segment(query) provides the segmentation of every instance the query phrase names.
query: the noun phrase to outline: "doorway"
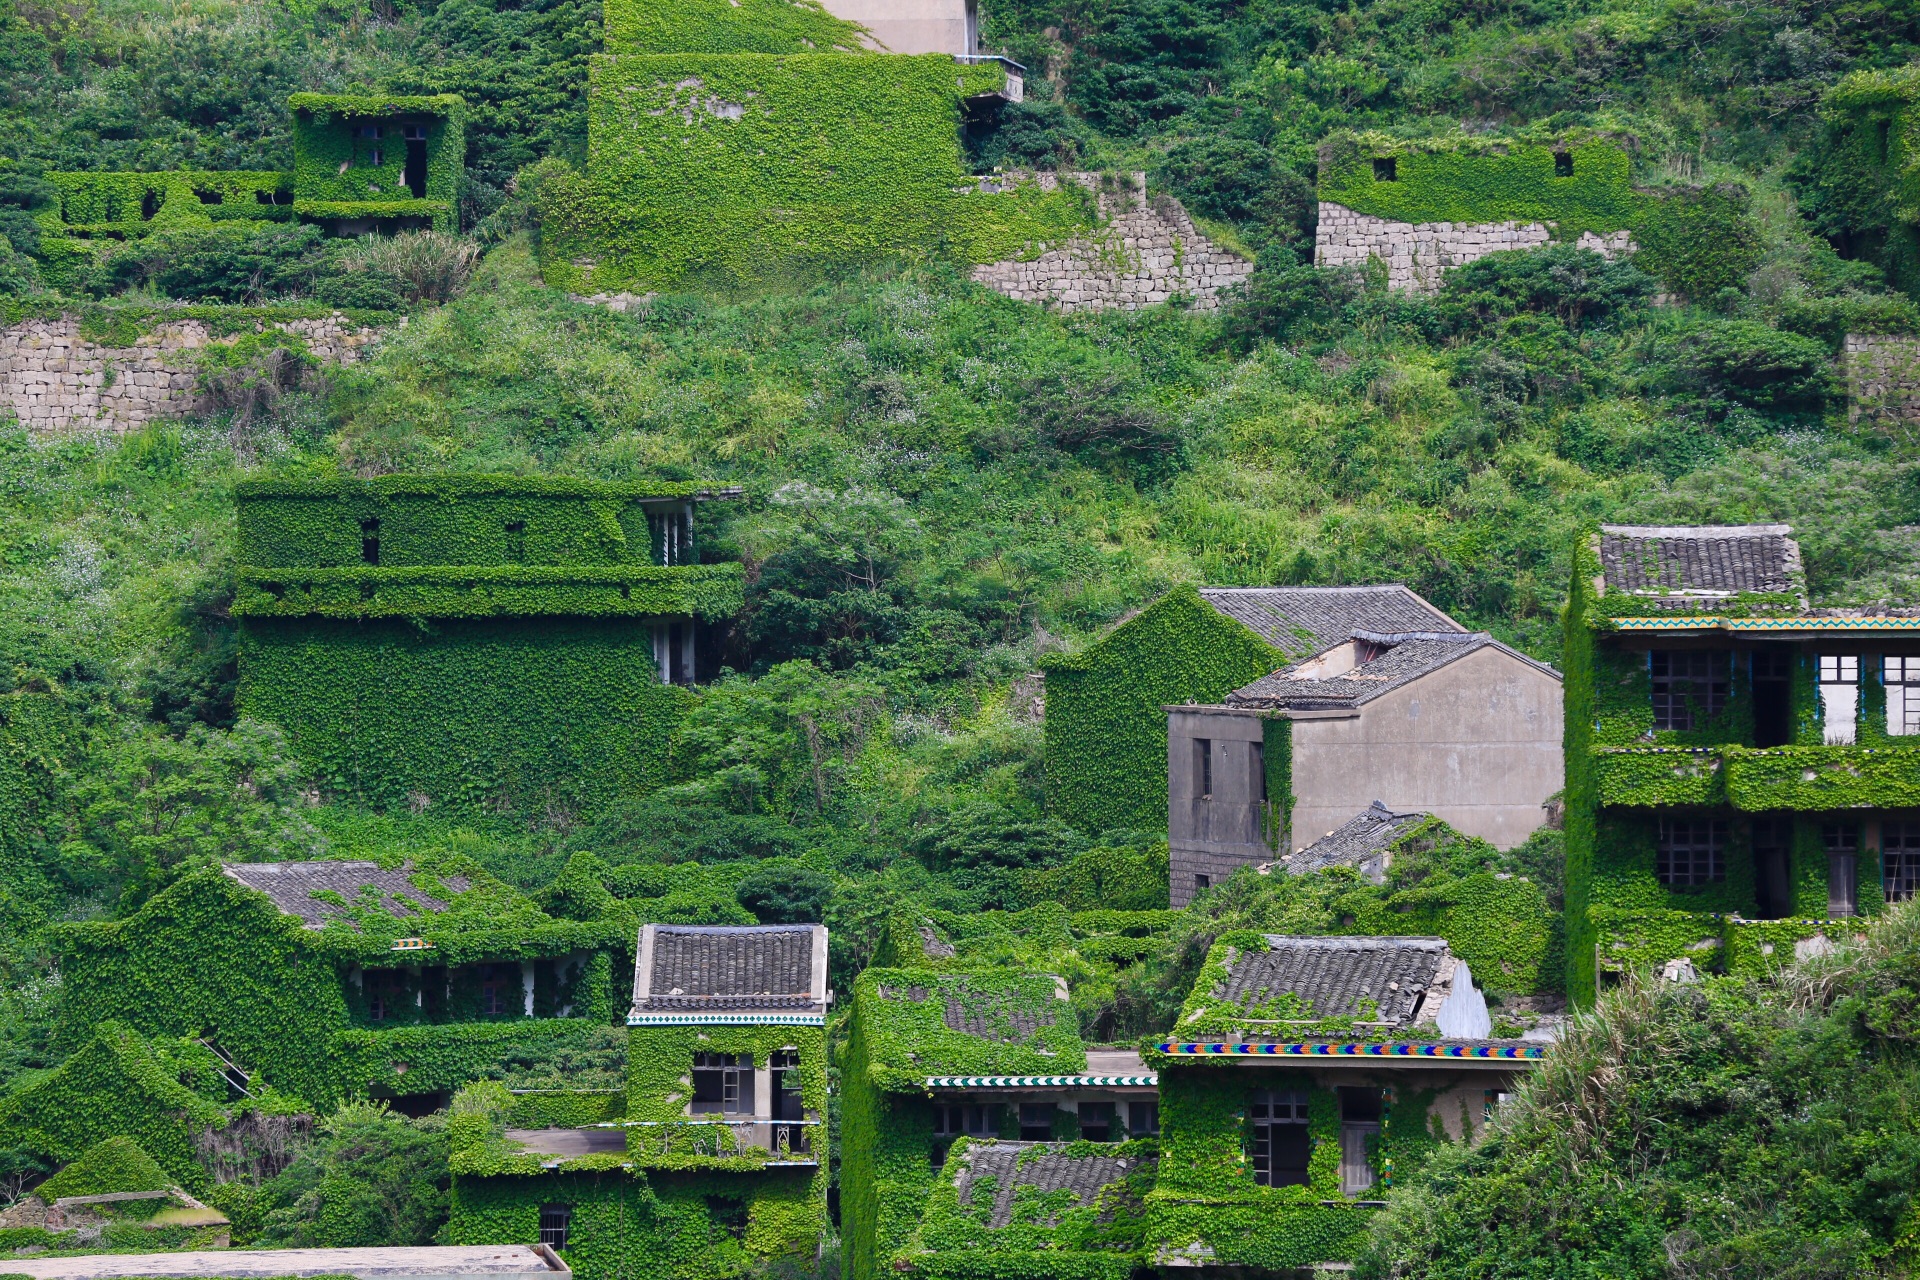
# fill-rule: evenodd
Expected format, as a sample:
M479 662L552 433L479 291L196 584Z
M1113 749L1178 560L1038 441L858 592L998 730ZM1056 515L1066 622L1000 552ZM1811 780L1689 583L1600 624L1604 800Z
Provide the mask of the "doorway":
M1788 745L1792 739L1790 699L1790 652L1783 648L1755 649L1750 655L1754 713L1754 747L1764 748Z

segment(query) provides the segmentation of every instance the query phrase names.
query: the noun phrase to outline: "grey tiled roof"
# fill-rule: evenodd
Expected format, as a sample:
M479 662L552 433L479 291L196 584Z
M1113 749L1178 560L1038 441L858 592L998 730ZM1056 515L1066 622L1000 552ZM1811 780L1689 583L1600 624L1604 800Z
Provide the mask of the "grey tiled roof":
M1266 935L1267 949L1237 953L1231 958L1226 979L1211 995L1243 1007L1267 1003L1288 992L1310 1005L1309 1018L1351 1018L1396 1026L1408 1022L1419 1008L1421 998L1437 979L1450 951L1445 939L1417 937L1302 937Z
M421 890L412 883L407 869L383 870L375 862L321 860L305 862L226 864L222 869L231 879L267 895L281 912L301 919L305 928L321 928L327 919L347 914L338 903L314 897L315 893L337 894L354 905L376 897L380 906L399 919L446 910L448 903ZM440 882L456 894L470 887L465 877L449 876Z
M1331 587L1201 588L1200 595L1216 611L1245 625L1267 642L1291 656L1304 657L1347 639L1356 629L1384 632L1463 632L1463 626L1400 583Z
M1340 675L1313 680L1297 676L1298 664L1291 665L1230 693L1225 701L1228 706L1256 708L1307 710L1358 707L1481 649L1494 648L1556 677L1553 669L1503 645L1485 633L1463 633L1457 636L1414 639L1395 644L1383 654Z
M1602 526L1599 541L1600 562L1607 591L1642 595L1804 592L1800 552L1787 524L1731 526Z
M996 1043L1025 1043L1041 1028L1053 1026L1057 1022L1060 1002L1046 1001L1036 1007L1024 1001L1010 1000L1004 992L971 990L963 975L957 975L946 991L943 1003L943 1022L951 1030ZM916 1003L924 1002L934 993L927 987L917 985L905 988L881 986L877 992L880 998L888 1000L904 999Z
M1370 807L1332 832L1293 852L1285 854L1268 865L1300 876L1334 866L1354 866L1376 882L1384 878L1386 852L1404 835L1426 821L1429 815L1421 812L1395 813L1376 800Z
M1018 1189L1029 1186L1042 1194L1062 1190L1072 1191L1080 1208L1095 1203L1105 1189L1124 1183L1129 1174L1152 1161L1141 1157L1097 1155L1069 1156L1066 1143L998 1142L969 1144L957 1158L962 1163L954 1180L961 1205L978 1211L972 1200L974 1186L980 1179L992 1178L992 1208L986 1224L993 1230L1009 1225ZM1106 1196L1099 1219L1107 1222L1121 1206L1138 1207L1131 1199L1124 1201L1117 1191ZM1042 1225L1056 1226L1057 1219Z
M636 995L635 1008L657 1010L738 1008L771 1009L809 1007L824 1003L824 993L813 992L816 925L751 926L747 927L685 926L654 924L652 964L646 995Z

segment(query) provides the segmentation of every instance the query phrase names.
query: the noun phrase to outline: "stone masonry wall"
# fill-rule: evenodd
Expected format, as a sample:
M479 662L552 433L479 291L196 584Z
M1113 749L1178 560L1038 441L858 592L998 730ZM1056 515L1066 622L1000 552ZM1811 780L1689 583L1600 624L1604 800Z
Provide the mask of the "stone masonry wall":
M234 339L215 336L198 320L161 321L130 347L105 346L80 337L78 320L70 316L55 320L28 320L0 330L0 400L30 431L45 435L101 429L124 435L157 418L177 417L205 410L206 405L197 388L194 354L201 347ZM313 355L333 364L357 361L381 332L361 327L338 313L326 318L276 322L274 327L305 339Z
M1920 338L1905 336L1847 334L1843 342L1843 369L1849 397L1849 420L1906 426L1920 424Z
M1217 246L1198 230L1182 206L1170 197L1147 197L1144 174L1134 174L1123 190L1102 189L1097 173L1071 173L1064 177L1096 192L1102 225L1098 231L1048 249L1033 261L1010 260L975 267L973 279L1019 300L1053 305L1060 310L1136 309L1164 302L1176 294L1188 295L1200 311L1218 308L1222 292L1248 278L1253 264ZM1045 190L1055 189L1060 178L1043 172L1012 181L1037 181ZM988 190L1002 189L989 180Z
M1389 288L1405 292L1434 292L1444 270L1502 250L1541 248L1551 241L1550 229L1545 224L1508 222L1485 224L1447 223L1408 224L1363 214L1336 203L1320 203L1314 265L1324 267L1362 266L1374 256L1387 263ZM1612 257L1632 252L1631 234L1624 230L1602 236L1583 231L1575 244Z

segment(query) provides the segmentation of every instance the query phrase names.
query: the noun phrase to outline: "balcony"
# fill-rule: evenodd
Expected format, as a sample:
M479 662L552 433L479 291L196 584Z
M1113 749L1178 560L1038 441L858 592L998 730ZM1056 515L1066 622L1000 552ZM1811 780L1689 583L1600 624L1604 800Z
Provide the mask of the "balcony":
M695 616L711 618L728 616L741 606L743 571L739 565L568 564L564 565L362 566L331 568L242 568L237 571L233 614L248 617L475 617L540 615L590 617Z
M964 65L999 64L1004 72L1004 86L999 91L981 96L1002 98L1006 102L1017 103L1024 101L1024 75L1026 69L1023 65L998 55L974 55L956 54L955 61Z
M611 1122L607 1127L624 1129L627 1154L636 1165L703 1163L714 1160L733 1162L746 1157L755 1163L814 1166L820 1162L814 1151L815 1133L822 1123L816 1119L799 1120L744 1117L732 1119L702 1119Z
M1593 768L1600 803L1607 806L1648 807L1720 804L1724 799L1724 748L1625 747L1596 749L1593 753Z
M1814 812L1853 808L1920 808L1920 745L1800 746L1759 749L1730 745L1699 748L1631 747L1595 749L1592 756L1597 792L1602 805L1628 807L1708 806L1725 805L1746 812Z

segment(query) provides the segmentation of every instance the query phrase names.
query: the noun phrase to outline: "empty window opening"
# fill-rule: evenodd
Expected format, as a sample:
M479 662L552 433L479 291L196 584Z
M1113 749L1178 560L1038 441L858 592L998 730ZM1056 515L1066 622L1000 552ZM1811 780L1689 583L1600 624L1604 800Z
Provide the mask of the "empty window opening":
M196 189L195 194L203 205L217 206L223 204L223 195L220 191Z
M415 199L425 199L427 191L427 146L425 140L408 140L404 143L406 150L402 181Z
M771 1092L771 1116L776 1121L803 1121L806 1117L801 1091L800 1055L796 1048L786 1047L769 1054L769 1085ZM773 1126L772 1137L774 1149L800 1152L808 1149L808 1129L799 1123Z
M1876 152L1879 163L1884 164L1888 162L1890 156L1891 120L1881 120L1876 122Z
M1023 1103L1019 1105L1019 1132L1021 1141L1051 1141L1056 1107L1050 1102L1042 1103Z
M1196 873L1194 877L1195 888L1196 892L1207 890L1211 883L1210 876L1204 873Z
M1723 819L1707 818L1660 818L1656 848L1656 877L1669 888L1685 888L1722 882L1725 878L1724 851L1728 823Z
M1820 696L1823 713L1824 741L1829 745L1849 745L1855 742L1859 687L1859 659L1857 655L1823 655L1818 658Z
M1342 1087L1338 1090L1342 1117L1341 1140L1341 1192L1346 1195L1357 1195L1371 1188L1375 1180L1369 1149L1381 1129L1382 1095L1379 1089Z
M1209 801L1212 797L1212 741L1208 739L1193 739L1194 784L1196 797Z
M1822 832L1823 842L1828 858L1828 916L1834 918L1845 918L1857 914L1857 887L1858 827L1853 822L1824 824Z
M1755 868L1756 905L1761 919L1780 919L1792 913L1792 899L1788 873L1790 824L1778 819L1755 819L1752 828L1752 846Z
M563 1250L567 1247L570 1222L571 1206L566 1204L547 1204L540 1207L539 1242L556 1250Z
M1156 1101L1136 1101L1128 1104L1128 1124L1130 1136L1143 1137L1159 1134L1158 1106Z
M935 1135L951 1138L959 1136L998 1137L998 1107L978 1104L939 1105L935 1109Z
M512 521L506 523L504 527L506 536L506 559L512 563L524 563L526 556L526 523L522 521Z
M143 193L141 200L141 220L151 220L159 210L159 200L157 194L150 189Z
M1561 151L1554 152L1555 174L1556 178L1569 178L1573 176L1574 168L1571 152Z
M1649 656L1654 722L1655 730L1689 731L1702 727L1725 707L1728 691L1727 654L1703 651L1656 651Z
M692 1071L693 1097L690 1105L693 1114L752 1115L754 1108L754 1076L752 1055L701 1052L695 1054Z
M362 556L365 563L376 566L380 564L380 540L379 535L380 521L376 518L361 520L362 546Z
M1250 1139L1250 1159L1256 1184L1263 1186L1307 1185L1311 1146L1307 1124L1308 1116L1307 1095L1303 1092L1264 1091L1255 1094L1249 1103Z
M369 1021L388 1021L398 1017L407 1003L404 974L396 970L367 970L362 974L362 989L367 1011Z
M1750 658L1754 717L1754 746L1764 748L1788 745L1792 739L1790 690L1791 654L1785 649L1762 649L1753 651Z
M684 624L674 623L668 627L670 682L675 685L690 685L692 681L687 652L686 635Z
M1081 1136L1085 1140L1099 1142L1113 1141L1119 1136L1114 1129L1115 1105L1110 1102L1081 1102L1078 1108Z
M1888 902L1906 901L1920 895L1920 823L1885 823L1882 829L1883 890Z
M735 1239L743 1239L747 1231L749 1214L746 1202L737 1197L706 1196L705 1201L710 1221L719 1232Z
M1373 175L1376 181L1384 181L1388 182L1397 181L1397 161L1395 157L1382 157L1373 159L1372 163Z

